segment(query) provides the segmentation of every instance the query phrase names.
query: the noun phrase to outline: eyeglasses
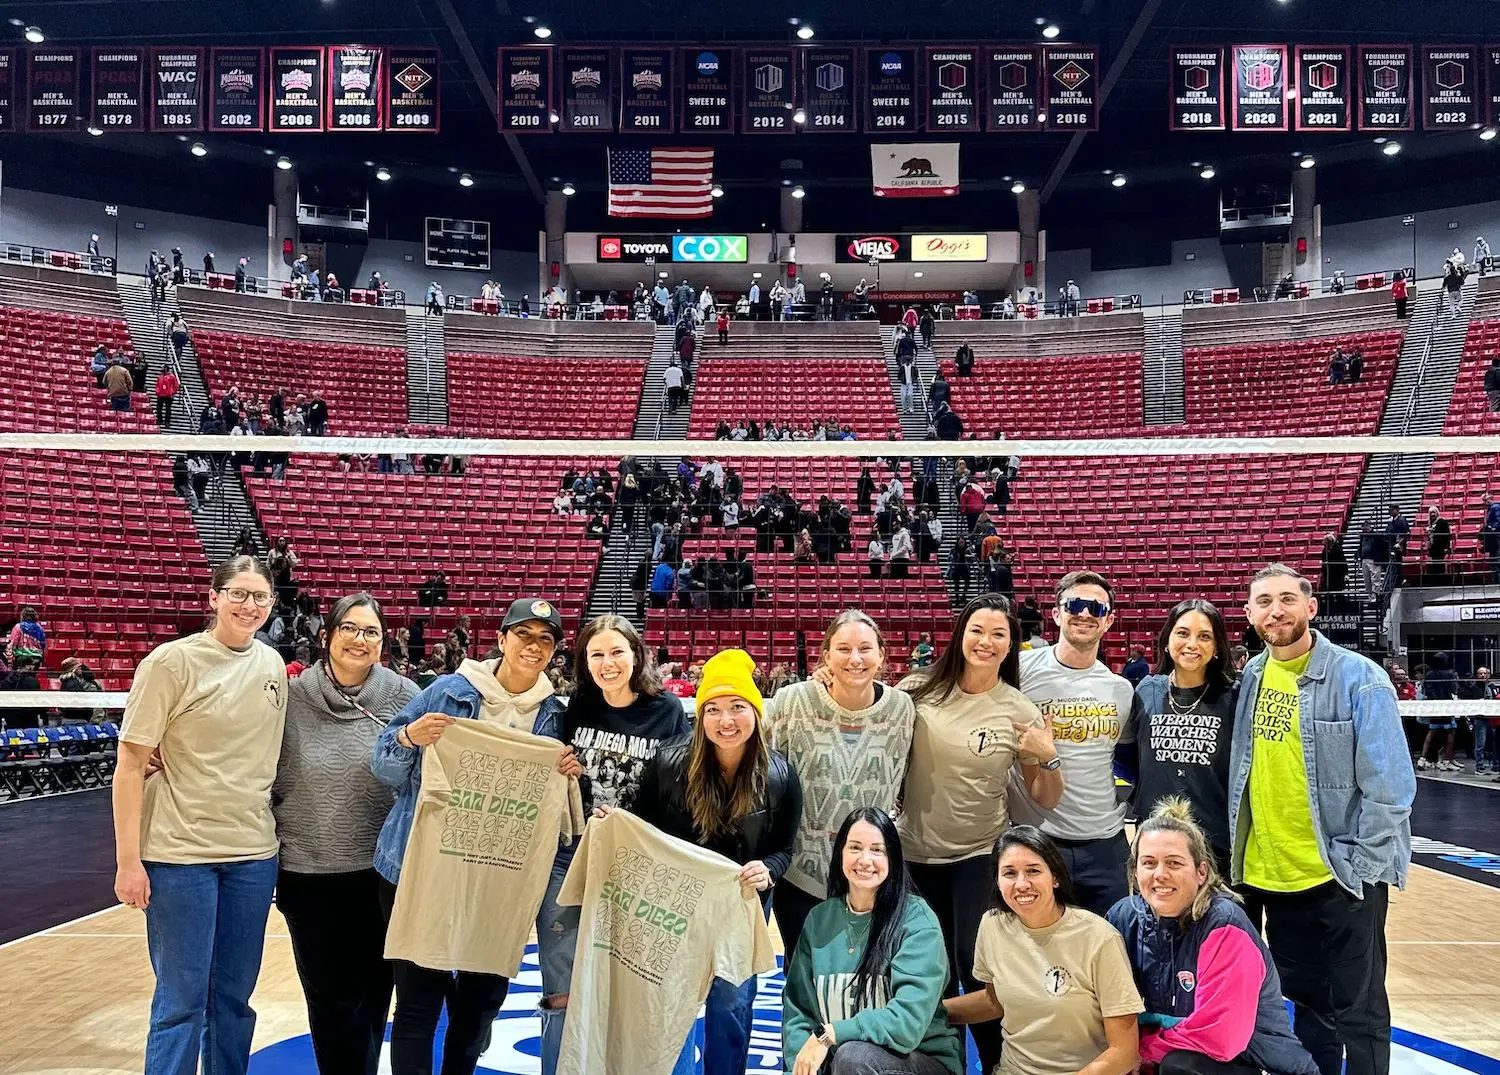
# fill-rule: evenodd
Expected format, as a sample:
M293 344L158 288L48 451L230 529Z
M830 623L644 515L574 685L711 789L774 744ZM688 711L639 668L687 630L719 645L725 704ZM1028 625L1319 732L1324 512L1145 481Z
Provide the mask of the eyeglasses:
M1081 615L1086 612L1098 619L1103 619L1110 614L1111 608L1108 604L1090 599L1074 597L1062 601L1062 607L1065 612L1071 615Z
M347 641L352 641L358 638L370 643L380 643L384 637L384 630L378 626L370 626L362 627L350 622L343 622L336 626L335 631L341 638Z
M265 608L270 607L275 599L274 595L267 591L252 591L237 587L222 587L217 590L232 604L243 604L252 600L258 608Z

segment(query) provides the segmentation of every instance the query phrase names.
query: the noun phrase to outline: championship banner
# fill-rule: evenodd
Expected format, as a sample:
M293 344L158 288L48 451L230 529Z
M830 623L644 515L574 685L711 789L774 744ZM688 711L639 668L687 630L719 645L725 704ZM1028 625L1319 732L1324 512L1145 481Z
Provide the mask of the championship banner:
M270 48L270 75L271 97L268 129L272 132L315 132L324 130L324 48L320 46L294 46Z
M210 114L208 127L212 131L263 131L265 127L264 97L262 84L264 57L262 48L213 48L210 55Z
M994 46L985 51L986 83L986 128L990 133L1012 131L1037 131L1041 129L1038 85L1040 64L1037 50L1031 47Z
M138 133L147 130L143 93L146 53L141 47L97 48L93 50L91 91L90 95L92 123L103 130Z
M926 46L923 51L926 76L926 92L924 96L924 129L931 133L976 132L980 130L978 87L979 53L975 48Z
M664 48L627 48L620 50L619 63L621 98L619 129L621 133L670 133L675 130L674 117L673 50Z
M806 130L828 133L854 133L859 129L856 107L856 82L857 54L854 49L817 47L803 50L803 60L801 96L807 115Z
M14 94L15 50L6 48L0 50L0 134L15 131Z
M733 132L733 91L735 71L735 51L731 48L714 49L684 49L682 55L682 89L680 111L682 129L686 132Z
M150 128L153 132L201 132L204 128L203 110L204 106L205 54L201 48L154 48L151 53L151 105Z
M327 106L326 128L331 131L380 131L383 127L382 88L384 50L379 47L345 45L329 46L327 57L327 85L325 91Z
M1449 130L1466 129L1479 124L1481 120L1480 94L1478 85L1479 65L1478 49L1472 46L1426 46L1423 50L1423 127L1428 130Z
M1170 129L1174 131L1223 131L1226 125L1225 113L1223 49L1188 46L1171 49L1169 69L1171 108Z
M1089 132L1098 130L1097 96L1099 83L1097 50L1091 46L1062 45L1043 47L1043 66L1046 108L1045 129L1051 131Z
M40 47L29 50L28 59L28 131L56 131L77 130L80 110L79 93L81 50L74 48Z
M743 57L741 133L793 133L796 128L792 118L795 102L796 52L789 48L755 48L745 49Z
M387 131L405 131L421 133L436 133L440 131L440 55L437 49L392 46L389 53L384 92L386 127Z
M1410 46L1361 46L1358 50L1358 70L1359 104L1358 127L1363 132L1389 132L1410 131L1415 127L1412 103L1413 73L1413 53Z
M1288 130L1287 98L1288 81L1287 62L1288 47L1284 45L1235 45L1231 49L1232 60L1231 125L1235 131L1265 131L1284 132Z
M953 196L959 192L959 143L871 144L872 179L875 196L897 198Z
M559 81L561 101L559 130L565 132L608 132L614 130L614 115L611 88L614 66L610 50L603 48L579 48L565 47L558 50Z
M552 48L548 46L527 46L523 47L502 47L497 50L497 122L501 133L522 134L551 133L552 95Z
M1500 121L1500 46L1490 46L1486 52L1485 61L1487 78L1486 82L1489 105L1489 121L1492 125Z
M1349 49L1343 46L1326 48L1297 45L1295 49L1297 95L1295 99L1295 126L1298 131L1321 131L1348 132L1351 128L1351 115L1349 85Z
M864 103L866 118L866 130L871 133L886 131L915 131L917 127L917 53L915 48L871 48L865 50L865 74Z

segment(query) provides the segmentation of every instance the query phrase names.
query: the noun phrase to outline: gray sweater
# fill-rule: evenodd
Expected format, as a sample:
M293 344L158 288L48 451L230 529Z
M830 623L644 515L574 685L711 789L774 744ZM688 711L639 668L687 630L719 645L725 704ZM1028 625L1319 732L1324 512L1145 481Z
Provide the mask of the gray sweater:
M280 866L288 872L318 874L353 872L371 869L378 835L395 799L395 792L376 779L368 764L372 747L382 729L419 691L415 684L383 666L376 666L354 697L358 707L326 677L322 664L317 662L291 681L278 772L272 788L272 805L280 846ZM359 707L366 709L380 721L370 719Z

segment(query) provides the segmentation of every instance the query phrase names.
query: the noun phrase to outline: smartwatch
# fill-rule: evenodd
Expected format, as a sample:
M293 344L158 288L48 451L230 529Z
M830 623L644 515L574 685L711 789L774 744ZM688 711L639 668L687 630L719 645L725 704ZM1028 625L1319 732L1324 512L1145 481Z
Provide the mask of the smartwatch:
M1055 755L1053 759L1040 763L1040 768L1047 771L1057 771L1061 766L1061 760L1060 755Z

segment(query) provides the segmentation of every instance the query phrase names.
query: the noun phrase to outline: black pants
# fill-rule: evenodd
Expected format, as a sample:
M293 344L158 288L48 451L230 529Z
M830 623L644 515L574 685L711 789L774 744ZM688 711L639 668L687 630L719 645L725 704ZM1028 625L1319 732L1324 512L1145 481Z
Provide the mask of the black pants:
M373 869L354 873L302 874L281 870L278 876L276 903L287 922L298 974L305 994L314 1053L320 1072L376 1075L393 987L391 964L383 958L386 923L379 896L379 876Z
M1302 893L1273 893L1247 887L1241 890L1251 922L1259 925L1263 913L1267 939L1282 982L1282 993L1295 1004L1294 1030L1323 1075L1339 1075L1347 1057L1348 1075L1389 1075L1391 1023L1386 986L1387 952L1385 930L1388 902L1388 886L1363 884L1363 899L1356 898L1332 880Z
M996 882L991 873L990 855L983 854L949 864L909 863L911 879L938 919L942 932L948 959L949 977L944 993L945 997L959 996L961 983L964 994L980 991L985 987L973 974L973 959L980 920L988 907ZM1001 1050L1001 1028L999 1020L969 1026L982 1071L991 1072L999 1062Z
M720 345L727 345L729 341L729 334L727 329L722 329L718 331L718 337Z
M168 396L156 396L156 420L159 426L165 428L171 425L174 397Z
M432 1075L432 1053L437 1024L446 1002L449 1019L442 1051L441 1075L473 1075L479 1058L489 1044L491 1028L508 992L509 978L467 971L450 972L429 969L398 959L392 963L397 1003L391 1029L391 1068L394 1075ZM379 883L381 906L388 924L397 888L383 879Z
M1407 315L1407 307L1408 299L1394 299L1397 319L1406 319Z
M822 898L811 895L788 881L782 881L773 889L772 908L784 948L784 969L791 961L806 920L812 909L822 902Z
M1129 851L1128 841L1122 832L1110 838L1083 841L1055 840L1069 871L1078 905L1104 917L1115 903L1128 895L1126 867Z
M1225 1062L1218 1061L1203 1053L1180 1049L1170 1051L1164 1055L1158 1067L1158 1075L1257 1075L1261 1070L1260 1066L1242 1055Z

